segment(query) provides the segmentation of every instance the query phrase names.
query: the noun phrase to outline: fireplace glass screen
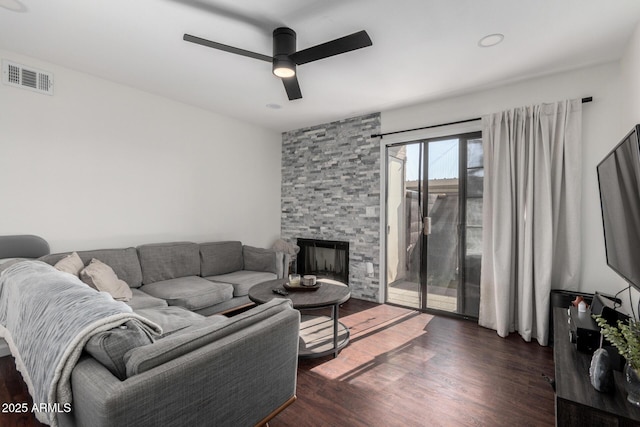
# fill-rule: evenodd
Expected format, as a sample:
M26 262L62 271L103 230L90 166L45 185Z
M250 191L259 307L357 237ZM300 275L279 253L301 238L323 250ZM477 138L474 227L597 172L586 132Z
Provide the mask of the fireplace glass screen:
M317 276L318 279L325 278L336 280L348 284L349 242L308 239L304 239L298 238L296 244L300 247L300 251L297 257L297 272L302 275L308 274Z

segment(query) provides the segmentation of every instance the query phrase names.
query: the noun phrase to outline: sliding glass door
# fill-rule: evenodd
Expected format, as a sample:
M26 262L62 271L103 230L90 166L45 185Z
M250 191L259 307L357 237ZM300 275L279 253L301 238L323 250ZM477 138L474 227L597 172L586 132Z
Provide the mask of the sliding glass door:
M479 265L481 253L482 185L483 174L481 137L479 133L474 133L387 146L387 207L386 212L387 302L420 309L442 311L473 317L478 316L479 288Z

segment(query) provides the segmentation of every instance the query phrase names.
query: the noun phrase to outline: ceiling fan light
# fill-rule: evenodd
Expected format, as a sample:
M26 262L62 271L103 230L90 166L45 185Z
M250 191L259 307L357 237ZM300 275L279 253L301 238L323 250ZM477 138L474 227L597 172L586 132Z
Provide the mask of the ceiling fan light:
M285 67L280 67L278 68L274 68L273 73L275 75L280 78L289 78L295 76L295 70Z
M296 72L294 63L287 59L280 59L274 58L273 65L273 74L280 78L289 78L295 76Z

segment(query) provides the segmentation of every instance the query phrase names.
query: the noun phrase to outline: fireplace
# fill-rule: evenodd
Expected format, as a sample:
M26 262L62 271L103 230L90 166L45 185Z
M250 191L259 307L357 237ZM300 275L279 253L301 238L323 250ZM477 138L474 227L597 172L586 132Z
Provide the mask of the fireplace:
M339 281L348 285L349 271L349 242L297 238L297 245L301 248L297 256L297 272L302 275L308 274L317 276L319 278L326 278Z

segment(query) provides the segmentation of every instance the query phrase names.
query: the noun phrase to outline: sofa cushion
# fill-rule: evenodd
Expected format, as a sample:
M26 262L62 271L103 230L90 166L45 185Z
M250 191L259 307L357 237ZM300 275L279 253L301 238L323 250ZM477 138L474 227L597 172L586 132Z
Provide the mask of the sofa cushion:
M132 297L132 292L130 287L123 281L119 279L111 267L97 259L93 258L89 265L80 271L80 278L83 282L100 291L109 293L115 300L124 301L129 301Z
M234 297L243 296L248 294L250 288L255 285L266 281L273 280L277 278L274 273L255 271L250 271L243 270L221 275L204 277L208 280L214 282L227 283L232 285L234 289L233 293Z
M233 297L233 286L229 284L212 282L197 276L191 276L161 281L142 286L141 290L155 297L166 300L169 305L175 305L184 307L190 310L197 310L229 300Z
M132 296L131 300L125 302L135 311L139 309L144 309L154 307L164 307L168 306L167 302L164 300L150 295L140 290L141 289L133 288L132 291Z
M142 272L143 284L146 285L161 281L190 276L196 276L200 275L200 268L199 247L196 243L186 242L174 242L170 243L148 244L137 247Z
M168 361L172 360L220 339L272 317L283 311L292 309L290 300L275 298L266 304L260 305L250 310L220 322L216 320L203 323L201 327L173 335L157 341L150 346L134 348L125 355L125 360L128 377L147 371Z
M126 379L126 368L124 360L124 356L129 350L152 343L152 339L138 323L134 321L129 321L121 326L95 334L89 339L85 346L87 352L111 371L113 375L122 380Z
M201 273L202 277L224 274L243 269L243 261L242 244L238 241L225 241L221 242L212 242L200 244Z
M120 249L108 249L81 251L77 252L85 265L89 263L91 259L95 258L100 260L111 267L119 278L127 283L130 287L135 288L140 287L142 283L142 273L136 249L132 247ZM39 259L52 265L70 253L60 253L56 254L45 255Z
M67 255L57 262L55 263L54 267L60 271L68 273L78 277L80 272L85 266L83 262L76 251L71 254Z
M245 245L243 248L244 270L255 271L270 272L276 274L278 273L277 268L277 261L278 255L276 251L272 249L264 249Z
M182 307L176 306L166 306L162 307L156 307L140 309L134 312L157 324L162 328L163 333L159 338L165 337L173 333L194 325L200 324L206 317L188 310Z

